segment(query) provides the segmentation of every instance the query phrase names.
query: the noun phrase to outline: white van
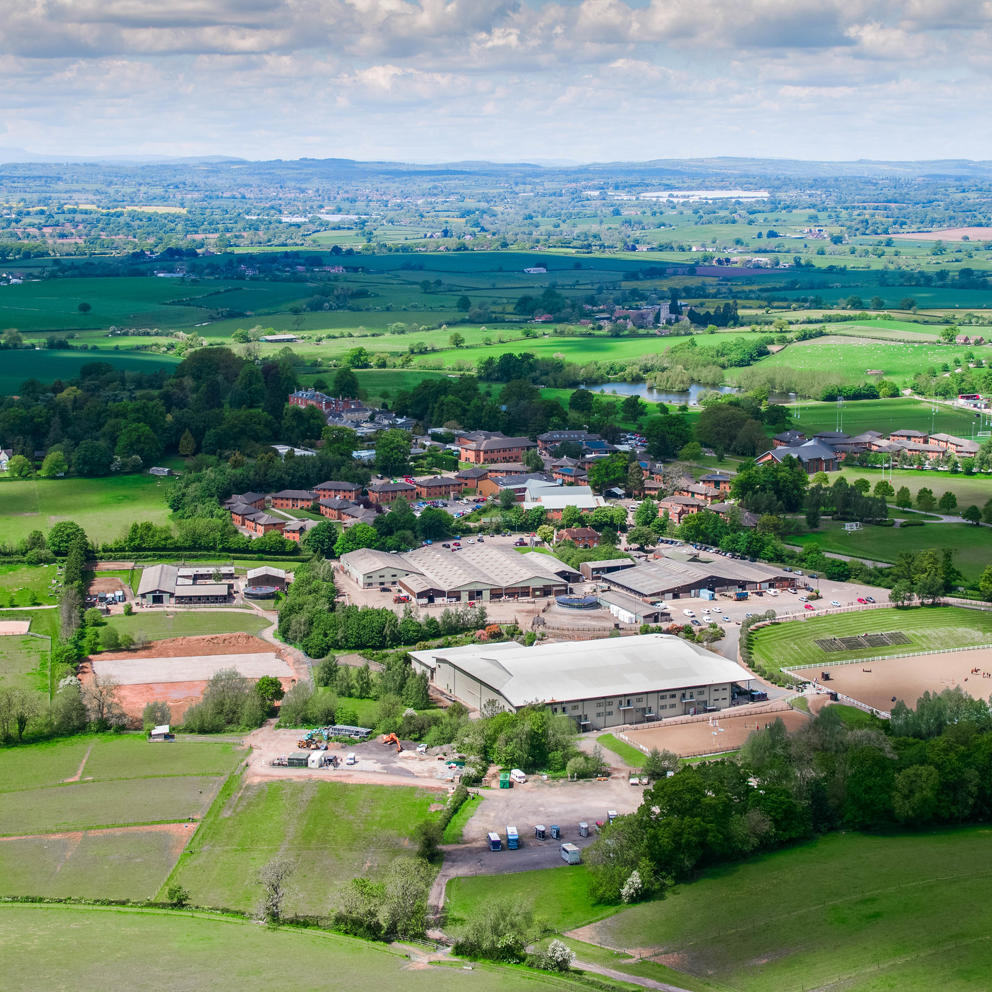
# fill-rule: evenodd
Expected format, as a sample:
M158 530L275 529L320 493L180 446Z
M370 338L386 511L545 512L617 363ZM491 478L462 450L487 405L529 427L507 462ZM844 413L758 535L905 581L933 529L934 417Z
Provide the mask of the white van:
M510 772L510 777L513 782L519 784L524 784L528 779L521 769L512 769Z
M577 864L581 863L581 856L580 849L574 844L566 842L560 845L560 855L563 861L569 864Z
M357 765L357 755L353 752L349 752L346 757L345 765Z

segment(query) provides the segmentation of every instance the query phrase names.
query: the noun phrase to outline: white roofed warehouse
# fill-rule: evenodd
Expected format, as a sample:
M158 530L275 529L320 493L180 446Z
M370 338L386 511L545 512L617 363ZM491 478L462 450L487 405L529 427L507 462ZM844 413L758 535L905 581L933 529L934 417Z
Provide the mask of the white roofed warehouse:
M441 601L460 602L485 602L498 599L542 598L568 593L570 582L580 581L580 573L552 556L534 552L518 553L513 549L494 546L467 546L456 552L433 545L401 554L362 549L341 555L341 568L356 584L365 589L396 583L420 603Z
M735 663L673 635L649 634L640 636L547 644L525 648L515 642L473 645L410 652L414 669L426 672L435 687L478 711L488 704L511 712L533 703L544 703L554 712L570 716L581 732L654 721L670 717L718 711L733 705L737 687L746 690L754 676Z

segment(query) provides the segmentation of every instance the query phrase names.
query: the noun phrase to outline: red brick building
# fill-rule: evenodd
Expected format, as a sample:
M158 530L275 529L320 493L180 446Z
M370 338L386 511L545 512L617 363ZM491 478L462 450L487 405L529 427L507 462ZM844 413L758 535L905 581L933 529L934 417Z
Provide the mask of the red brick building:
M319 499L354 499L361 488L357 484L350 482L329 480L319 484L314 487L314 491Z
M464 486L462 480L451 477L439 476L415 480L416 493L419 498L429 500L449 499L460 494Z
M495 464L520 463L526 451L536 448L536 443L524 437L508 437L496 432L478 431L457 436L460 460L476 464Z
M314 491L298 490L284 490L271 495L270 502L273 508L290 510L295 509L308 509L316 498Z
M381 505L390 504L398 499L413 500L416 496L417 490L414 485L404 482L394 483L390 482L373 484L368 487L369 498L374 504Z

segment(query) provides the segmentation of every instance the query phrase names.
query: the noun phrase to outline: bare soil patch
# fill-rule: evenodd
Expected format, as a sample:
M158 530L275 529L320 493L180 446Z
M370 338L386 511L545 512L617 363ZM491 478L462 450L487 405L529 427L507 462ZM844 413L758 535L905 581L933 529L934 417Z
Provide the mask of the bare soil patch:
M30 620L4 620L0 622L0 636L24 635L29 632L30 624Z
M126 593L129 591L126 585L122 582L120 578L115 576L97 576L90 582L89 591L92 594L105 593L114 593L121 589Z
M816 682L824 688L846 695L878 710L890 711L895 701L901 699L912 707L924 691L938 692L957 686L974 698L986 699L992 694L992 677L983 677L983 671L992 676L992 650L985 647L967 651L920 655L824 667L812 667L794 672L796 676ZM829 681L821 681L821 673L828 670L831 677Z
M189 657L230 654L269 653L275 651L279 653L274 645L256 636L242 633L223 634L181 637L155 641L136 651L112 652L102 652L99 659L163 658L178 657Z
M793 709L783 702L758 711L739 713L724 711L712 714L712 719L641 730L629 730L624 734L634 743L649 748L667 749L683 757L720 753L740 748L750 734L771 724L777 719L782 719L789 731L795 731L805 724L809 717Z
M144 705L155 700L169 704L172 724L180 724L187 709L201 699L209 678L218 665L207 663L204 659L225 657L218 667L236 667L248 674L257 668L256 656L268 656L262 663L263 674L277 675L286 691L307 672L303 672L292 651L243 632L159 640L137 650L101 653L83 661L78 672L84 685L97 674L109 674L121 683L117 697L132 726L139 726Z

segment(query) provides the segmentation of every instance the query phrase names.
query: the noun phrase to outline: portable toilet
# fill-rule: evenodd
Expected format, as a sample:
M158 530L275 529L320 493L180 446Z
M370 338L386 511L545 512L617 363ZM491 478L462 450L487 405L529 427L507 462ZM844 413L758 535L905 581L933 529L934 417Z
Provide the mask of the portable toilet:
M502 848L502 843L499 834L495 832L489 832L487 836L490 851L500 851Z
M510 850L515 850L519 848L519 836L516 827L508 825L506 828L507 840L507 848Z
M499 789L508 789L512 787L512 783L509 772L501 772L499 779Z
M583 821L579 823L578 828L579 836L584 837L589 837L589 827L587 822Z
M560 845L560 856L567 864L577 864L581 863L581 853L579 848L575 845L571 843L565 842Z
M552 839L559 839L561 835L560 826L552 823L550 826L550 835Z
M546 830L545 825L539 824L534 827L535 834L535 838L539 840L543 840L547 839L546 834Z

